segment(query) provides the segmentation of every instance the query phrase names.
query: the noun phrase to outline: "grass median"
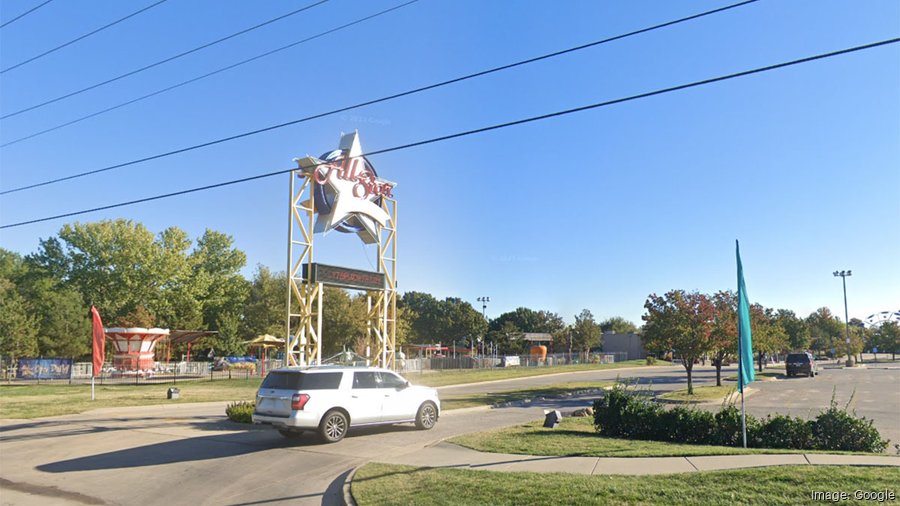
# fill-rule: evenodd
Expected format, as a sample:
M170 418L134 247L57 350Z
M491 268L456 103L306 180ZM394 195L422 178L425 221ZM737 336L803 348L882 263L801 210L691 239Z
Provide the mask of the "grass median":
M695 403L712 402L716 401L720 402L737 390L734 386L705 386L701 387L693 387L693 394L689 395L687 389L677 390L659 395L657 398L667 402L680 403Z
M444 396L441 397L442 410L448 410L479 406L488 406L510 402L515 402L543 397L548 398L561 397L587 391L592 391L613 385L613 382L568 382L538 387L498 392Z
M864 468L845 466L792 466L647 476L589 476L560 474L506 473L453 469L435 469L383 464L368 464L357 470L352 483L352 493L358 505L365 506L403 504L430 505L484 504L501 505L542 504L569 504L728 505L813 504L813 492L847 491L852 499L855 491L878 492L893 491L896 496L900 473L898 468Z
M449 439L448 442L483 452L551 456L624 457L652 457L763 454L836 453L847 452L821 452L806 450L743 448L723 446L682 444L664 442L620 439L601 436L597 434L591 417L566 417L556 429L544 429L541 421L490 431L466 434Z
M250 379L212 380L181 382L174 384L110 385L96 385L95 390L96 401L91 400L90 385L0 385L0 418L31 418L80 413L91 409L115 407L202 402L252 400L260 384L261 378ZM179 399L169 400L165 397L167 389L174 386L180 390Z
M763 372L755 372L755 381L770 381L778 379L782 379L786 378L784 370L777 371L775 370L767 370ZM733 375L722 379L725 381L737 382L738 378L737 375Z
M415 384L436 387L468 383L521 378L561 373L606 370L634 367L650 367L672 365L668 362L658 361L654 366L647 366L646 360L632 360L607 364L580 364L549 367L522 367L433 371L421 373L404 373L405 377Z

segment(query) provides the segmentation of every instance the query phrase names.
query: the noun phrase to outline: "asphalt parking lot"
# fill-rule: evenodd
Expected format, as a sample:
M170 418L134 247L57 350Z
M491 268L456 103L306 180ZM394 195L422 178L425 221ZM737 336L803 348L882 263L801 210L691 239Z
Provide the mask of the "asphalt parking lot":
M841 407L846 406L857 415L872 419L882 436L891 440L890 450L895 443L900 443L900 363L888 364L872 364L864 368L838 369L820 368L819 373L815 378L794 377L753 383L751 387L757 391L746 399L747 412L761 417L771 413L780 413L803 417L813 417L821 410L829 406L833 396L836 403Z

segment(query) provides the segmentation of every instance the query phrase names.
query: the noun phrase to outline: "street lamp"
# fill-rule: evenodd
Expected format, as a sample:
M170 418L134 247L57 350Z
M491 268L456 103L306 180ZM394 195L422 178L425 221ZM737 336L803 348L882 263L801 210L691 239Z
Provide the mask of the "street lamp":
M486 319L486 309L487 303L491 301L489 296L481 296L476 299L477 301L482 303L482 313L483 319L487 320ZM482 356L484 351L482 347Z
M848 270L846 271L834 271L833 274L836 277L841 277L843 284L843 290L845 310L845 321L847 353L848 358L845 365L848 367L853 367L852 352L850 345L849 326L849 321L847 304L846 285L846 277L852 276L852 271Z

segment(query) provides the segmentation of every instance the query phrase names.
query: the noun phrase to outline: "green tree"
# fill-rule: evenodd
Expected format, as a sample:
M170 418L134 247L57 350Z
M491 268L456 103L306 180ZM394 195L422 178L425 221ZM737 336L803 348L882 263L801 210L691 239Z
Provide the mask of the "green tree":
M775 319L784 330L787 335L788 341L788 348L793 351L801 351L809 349L811 341L809 327L806 321L796 316L793 311L785 309L778 309L775 315Z
M20 296L24 298L26 306L37 325L37 354L46 357L80 357L90 353L90 323L86 313L88 309L79 293L71 287L66 286L61 278L57 277L53 271L39 268L27 262L20 256L6 250L0 250L0 276L5 277L15 285Z
M503 352L516 354L524 352L527 343L521 341L516 337L522 333L551 333L557 342L562 342L567 334L567 328L562 318L556 313L544 310L533 310L529 308L519 307L513 311L502 314L489 322L489 341L496 343Z
M205 329L217 331L215 338L204 339L197 347L214 347L222 354L232 355L245 353L244 340L255 336L246 336L241 333L241 319L244 305L250 293L250 284L239 272L246 264L246 254L234 247L233 237L208 229L198 240L195 247L187 258L191 271L191 291L200 303L198 316L201 321L200 325Z
M441 322L443 329L443 335L447 341L454 342L465 339L468 345L473 348L476 346L477 340L485 336L488 326L480 311L478 311L468 302L458 298L448 297L441 304Z
M580 350L586 355L591 349L602 345L601 332L601 327L595 320L593 314L587 309L583 309L579 314L575 316L575 321L570 330L571 334L571 343L573 347Z
M692 370L695 361L712 349L711 335L715 312L714 306L707 296L696 292L686 292L682 290L671 290L661 297L651 293L644 305L647 312L643 317L644 325L642 337L646 350L671 350L681 358L687 374L688 394L693 395Z
M18 292L13 282L5 278L0 277L0 354L14 359L22 357L37 356L38 352L38 323L26 301Z
M441 303L430 294L421 292L410 291L403 294L398 300L398 311L402 311L408 319L409 332L406 338L407 342L423 344L432 344L441 340L442 322Z
M900 346L900 326L897 322L889 321L883 323L875 329L875 342L879 351L892 354L894 360Z
M760 372L762 372L765 364L764 359L766 355L783 351L789 346L788 339L788 335L780 325L772 310L766 308L759 304L752 304L750 307L750 313L753 348L757 351L758 365Z
M604 320L599 323L600 327L603 332L611 332L623 334L631 333L635 333L638 331L638 327L633 322L629 321L622 317L618 316L614 316Z
M844 330L844 326L839 317L834 316L827 307L822 307L813 312L806 320L811 337L811 344L813 349L833 356L840 353L840 349L839 345L842 341L842 337ZM832 349L837 353L831 353Z
M508 321L523 332L536 333L552 333L557 332L566 327L561 317L557 314L549 311L541 310L534 310L523 307L519 307L513 311L501 314L490 322L491 329L498 329L502 327Z
M84 357L91 353L91 325L88 316L88 309L79 293L73 288L59 285L47 278L36 278L25 290L38 324L38 337L39 355L47 357Z
M286 322L286 313L287 277L284 272L272 273L268 267L258 265L249 286L248 295L243 308L243 318L240 325L240 334L246 339L251 339L262 334L270 334L278 337L285 338Z
M355 348L358 354L365 355L367 339L367 295L363 293L352 296L344 289L333 287L325 287L323 302L322 341L323 355L331 355L340 351L346 346ZM369 353L373 356L380 351L371 349Z
M3 248L0 248L0 278L5 278L12 281L20 278L26 272L26 267L23 258L19 254Z
M524 332L511 321L508 320L503 322L499 328L495 327L492 321L491 329L487 334L487 340L495 345L499 353L514 354L516 355L525 353L526 342L518 337Z
M713 364L716 368L716 385L721 387L721 369L726 358L731 355L735 355L737 351L737 298L735 293L731 291L719 291L713 295L711 299L714 307L714 314L710 336L710 352Z

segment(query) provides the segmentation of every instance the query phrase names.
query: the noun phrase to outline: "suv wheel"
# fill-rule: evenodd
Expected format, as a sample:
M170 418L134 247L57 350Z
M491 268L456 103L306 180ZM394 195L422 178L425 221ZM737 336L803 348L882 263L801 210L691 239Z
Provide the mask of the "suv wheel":
M435 426L437 419L437 409L434 403L430 402L425 402L420 407L416 416L416 427L421 430L429 430Z
M321 438L327 443L334 443L340 441L345 435L348 429L349 423L346 415L342 412L338 410L333 410L326 413L319 425L318 431Z

